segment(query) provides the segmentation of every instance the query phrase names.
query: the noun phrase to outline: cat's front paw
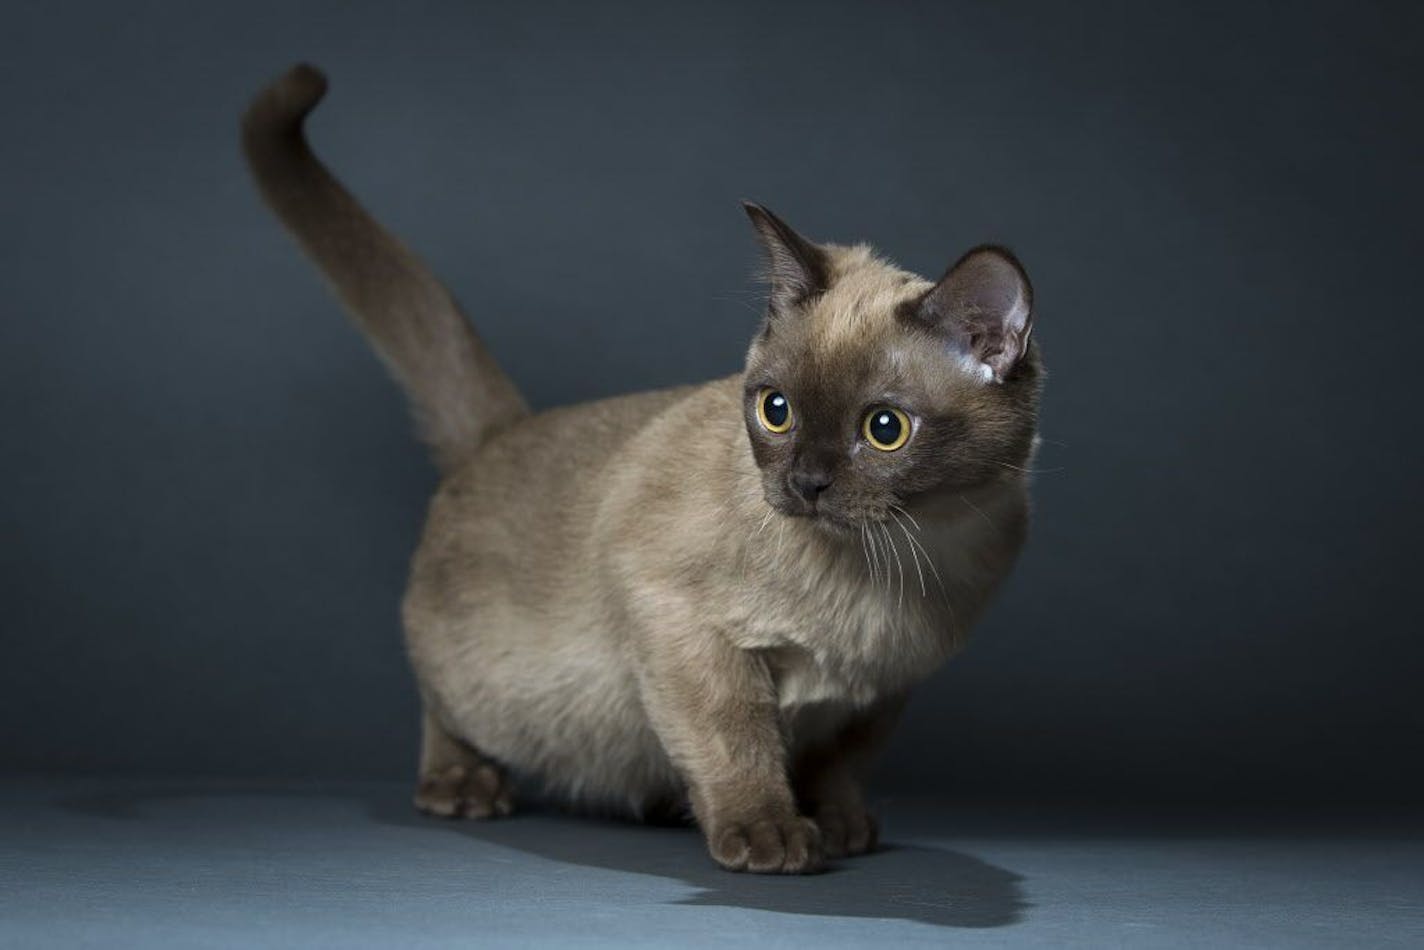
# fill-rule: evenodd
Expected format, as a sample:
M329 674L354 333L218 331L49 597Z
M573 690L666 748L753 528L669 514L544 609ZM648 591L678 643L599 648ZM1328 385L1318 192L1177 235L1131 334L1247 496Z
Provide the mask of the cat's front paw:
M421 776L414 798L415 805L422 812L440 817L481 819L509 815L513 809L513 785L503 770L490 763L482 762L474 765L452 765L442 770L429 772Z
M725 870L794 874L814 873L824 868L824 857L820 833L814 822L795 814L770 813L745 820L718 823L706 834L711 857Z
M866 853L875 850L878 840L878 825L873 815L861 805L824 805L816 810L814 820L820 831L824 849L827 856L833 858Z

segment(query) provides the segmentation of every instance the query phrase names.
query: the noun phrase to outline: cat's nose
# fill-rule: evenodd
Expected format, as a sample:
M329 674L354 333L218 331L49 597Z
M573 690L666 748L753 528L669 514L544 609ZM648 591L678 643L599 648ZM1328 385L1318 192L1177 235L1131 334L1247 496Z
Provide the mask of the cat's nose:
M809 503L814 503L821 494L830 486L832 479L828 472L818 469L792 471L788 479L789 484L793 492L803 500Z

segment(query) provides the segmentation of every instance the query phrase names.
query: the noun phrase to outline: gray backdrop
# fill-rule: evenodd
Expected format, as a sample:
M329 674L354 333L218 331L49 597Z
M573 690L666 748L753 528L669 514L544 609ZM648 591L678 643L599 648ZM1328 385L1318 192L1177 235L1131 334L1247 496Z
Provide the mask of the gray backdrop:
M757 318L753 242L737 199L762 200L814 238L871 241L905 265L931 275L974 242L997 240L1017 249L1037 283L1040 337L1050 371L1033 543L969 652L919 690L880 774L885 789L1005 796L1416 798L1421 792L1421 643L1415 605L1420 440L1415 410L1421 205L1420 6L948 4L570 4L10 3L0 35L4 464L0 469L3 768L13 771L405 776L413 766L417 706L398 642L397 602L434 474L409 436L402 400L310 269L257 202L237 154L236 119L249 93L293 60L309 59L329 71L334 90L311 127L316 145L361 197L446 277L495 351L538 407L713 376L735 369Z

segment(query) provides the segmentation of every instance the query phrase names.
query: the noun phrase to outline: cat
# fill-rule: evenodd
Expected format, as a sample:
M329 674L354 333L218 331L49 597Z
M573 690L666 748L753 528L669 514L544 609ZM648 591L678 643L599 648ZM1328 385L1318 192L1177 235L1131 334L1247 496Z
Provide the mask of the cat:
M958 649L1025 542L1042 368L1032 332L1032 290L1021 264L1002 247L976 247L933 282L900 270L865 247L812 243L762 206L745 204L768 265L768 307L742 372L704 383L533 413L434 276L361 208L309 150L302 123L327 90L323 74L299 64L258 94L242 119L244 152L266 202L313 260L405 390L441 475L401 608L407 649L424 707L416 807L433 815L487 818L511 813L515 777L533 778L570 803L662 816L689 809L716 864L735 871L804 873L876 846L877 828L862 791L863 776L911 689Z

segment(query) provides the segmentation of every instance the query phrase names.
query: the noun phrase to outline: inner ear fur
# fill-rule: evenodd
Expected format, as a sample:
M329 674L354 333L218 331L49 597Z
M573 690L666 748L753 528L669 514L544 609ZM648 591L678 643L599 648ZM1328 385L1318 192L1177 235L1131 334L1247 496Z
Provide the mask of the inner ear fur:
M986 377L999 381L1005 379L1026 352L1032 328L1032 288L1024 269L1016 257L1005 248L986 244L969 251L954 264L911 312L912 317L944 334L953 348L982 367Z

